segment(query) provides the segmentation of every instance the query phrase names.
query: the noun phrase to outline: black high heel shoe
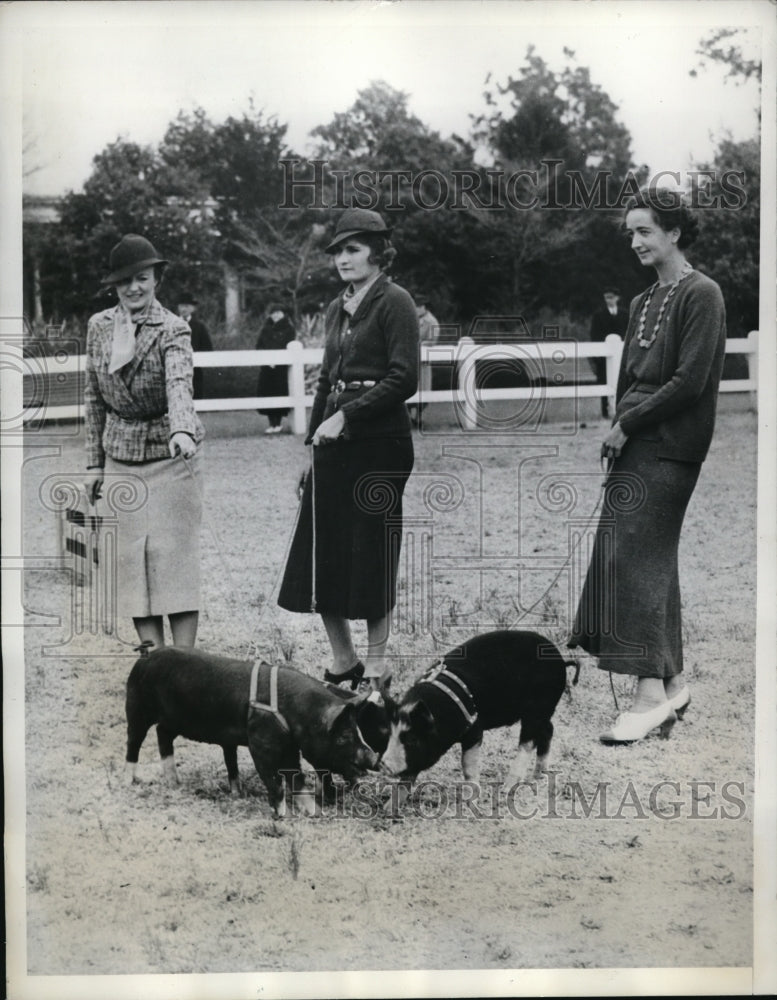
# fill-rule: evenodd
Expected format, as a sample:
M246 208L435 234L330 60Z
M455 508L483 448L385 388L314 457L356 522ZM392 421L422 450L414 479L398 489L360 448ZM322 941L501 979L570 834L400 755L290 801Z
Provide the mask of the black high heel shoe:
M350 682L351 690L356 690L358 684L364 673L365 668L361 661L357 661L357 663L347 671L340 673L333 673L327 669L324 675L325 681L335 684Z

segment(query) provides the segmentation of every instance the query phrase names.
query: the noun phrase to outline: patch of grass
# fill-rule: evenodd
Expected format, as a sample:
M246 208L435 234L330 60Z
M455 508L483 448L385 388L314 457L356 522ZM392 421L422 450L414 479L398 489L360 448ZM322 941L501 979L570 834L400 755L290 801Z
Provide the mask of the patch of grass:
M752 607L755 562L740 557L755 547L749 494L755 457L753 420L723 414L694 502L702 516L684 526L681 580L690 627L686 666L699 714L692 710L667 743L655 739L615 752L598 744L597 734L614 713L609 677L587 657L573 701L563 698L555 714L551 767L556 773L559 820L548 819L544 779L511 814L487 784L503 780L516 747L504 732L489 732L484 739L482 817L454 802L461 771L456 747L423 776L431 782L401 815L382 815L379 779L318 819L271 820L266 794L244 747L240 750L244 797L230 798L220 749L180 739L181 788L163 788L152 733L146 742L139 771L150 780L126 791L120 780L124 751L122 690L131 659L114 636L94 635L46 660L38 655L53 629L31 625L25 630L29 674L44 662L49 684L36 686L27 704L27 834L30 974L312 971L319 969L409 968L552 967L671 964L677 966L708 964L710 942L720 963L747 966L752 946L751 826L748 822L639 820L628 807L604 832L596 813L569 818L570 782L590 794L603 781L645 789L664 779L686 785L690 776L740 779L748 788L752 773L752 730L731 716L732 702L747 721L753 692ZM293 486L304 452L301 441L283 435L268 448L251 413L233 417L246 431L205 441L208 509L229 552L222 558L209 540L203 547L203 649L247 660L250 637L267 660L288 661L318 677L330 651L320 618L268 608L294 518ZM470 571L466 562L475 553L478 480L466 475L466 503L435 515L435 546L429 561L401 564L402 617L389 642L396 697L445 651L497 623L540 631L553 641L569 618L566 575L546 567L530 588L516 569ZM478 437L482 458L513 472L494 475L482 497L490 518L487 554L514 553L518 535L526 553L560 552L567 536L566 521L533 508L528 478L519 530L513 514L518 453ZM68 580L28 573L28 606L68 618ZM597 460L599 428L558 437L558 467L583 470ZM416 470L460 473L461 462L442 452L439 437L418 435ZM629 934L634 900L670 900L648 936ZM82 465L82 441L28 467L30 479ZM24 551L47 550L36 514L34 480ZM255 498L251 513L235 515L235 483ZM408 481L408 510L421 506L424 480ZM621 711L629 706L630 679L614 676ZM434 565L437 556L461 560L454 571ZM538 606L518 625L515 605ZM120 877L123 918L117 921L116 872ZM537 478L557 460L538 460ZM709 533L710 518L729 530ZM704 871L693 872L699 856L708 860ZM698 802L702 816L717 804ZM353 634L363 644L361 622Z
M288 867L293 879L296 881L299 874L301 863L301 849L299 839L295 830L290 842L288 856Z
M297 648L297 644L296 639L292 635L285 633L283 629L277 625L273 625L273 647L276 654L274 658L286 664L293 664Z

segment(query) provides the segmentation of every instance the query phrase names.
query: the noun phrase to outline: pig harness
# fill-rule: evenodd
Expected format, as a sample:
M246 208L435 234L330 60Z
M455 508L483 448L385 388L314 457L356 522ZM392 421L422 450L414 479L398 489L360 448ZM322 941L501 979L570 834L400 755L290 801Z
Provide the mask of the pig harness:
M268 666L264 663L254 662L251 676L249 694L249 714L260 711L272 714L284 732L290 733L290 727L278 708L278 665L273 665L269 667L269 704L258 700L258 686L260 666Z
M457 715L461 716L465 731L475 726L478 720L478 713L474 698L463 680L448 669L444 660L440 660L420 679L420 684L429 686L443 693Z

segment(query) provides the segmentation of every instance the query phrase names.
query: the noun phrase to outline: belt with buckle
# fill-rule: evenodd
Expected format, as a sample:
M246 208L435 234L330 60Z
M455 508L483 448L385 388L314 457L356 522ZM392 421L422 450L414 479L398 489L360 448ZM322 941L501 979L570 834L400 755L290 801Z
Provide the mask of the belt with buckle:
M372 388L378 383L374 380L348 381L339 380L331 386L331 391L337 395L347 390L354 390Z

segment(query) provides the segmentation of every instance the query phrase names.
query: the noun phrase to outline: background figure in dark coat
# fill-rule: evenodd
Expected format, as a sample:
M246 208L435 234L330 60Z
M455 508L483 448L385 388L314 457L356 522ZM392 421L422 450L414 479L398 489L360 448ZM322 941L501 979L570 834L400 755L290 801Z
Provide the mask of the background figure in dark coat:
M620 294L617 288L611 286L604 289L604 304L595 310L592 315L589 338L591 342L604 342L607 336L612 333L618 334L622 339L625 335L629 317L628 312L620 307ZM597 382L603 384L606 380L606 358L590 358ZM603 418L609 417L609 405L607 396L601 396L601 410Z
M206 327L201 321L193 315L198 304L196 299L189 291L180 293L177 307L178 315L185 320L191 331L192 352L213 351L213 346ZM203 398L204 392L204 371L200 368L195 368L193 376L193 398L198 399Z
M269 309L269 315L260 332L256 346L256 350L284 350L288 343L296 339L296 334L293 324L286 315L283 306L274 302ZM288 366L280 365L266 365L261 367L258 380L257 395L261 397L288 396ZM269 425L265 434L280 433L283 417L289 413L288 408L259 409L259 413L268 417Z

